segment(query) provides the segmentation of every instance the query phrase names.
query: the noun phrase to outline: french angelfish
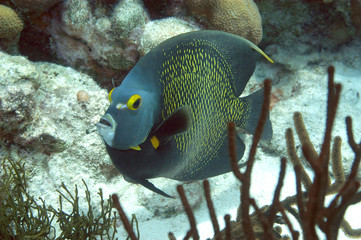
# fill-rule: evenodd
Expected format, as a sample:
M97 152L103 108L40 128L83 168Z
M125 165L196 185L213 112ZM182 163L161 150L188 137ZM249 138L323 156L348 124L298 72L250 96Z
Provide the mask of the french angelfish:
M149 189L166 197L171 197L153 185L148 179L162 177L183 181L201 180L231 171L228 149L227 124L231 121L247 132L254 133L260 113L263 100L263 89L243 98L239 98L255 69L255 50L272 62L259 48L249 41L239 36L219 31L204 30L182 34L164 41L139 60L120 85L112 90L109 94L110 106L97 125L97 129L103 139L112 162L127 181L140 184ZM268 117L262 138L269 141L272 136L272 127ZM245 147L243 141L237 137L237 155L243 156Z

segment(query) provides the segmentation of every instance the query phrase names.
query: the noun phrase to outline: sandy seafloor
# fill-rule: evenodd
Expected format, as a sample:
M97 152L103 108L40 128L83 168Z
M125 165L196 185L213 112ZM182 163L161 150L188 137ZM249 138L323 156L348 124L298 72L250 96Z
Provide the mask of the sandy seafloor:
M338 135L342 137L342 158L345 163L353 160L353 155L347 143L346 134L345 117L349 115L353 117L354 133L356 141L361 141L361 102L360 98L361 88L361 46L360 41L354 41L334 51L326 50L321 52L311 51L306 51L303 46L294 46L294 49L285 49L276 45L270 46L265 50L274 60L276 64L271 64L259 56L257 69L245 91L246 96L251 88L258 87L265 77L273 79L274 84L273 91L279 89L278 93L283 92L279 96L280 101L276 103L270 114L273 125L274 136L270 143L262 143L258 150L252 175L251 190L251 196L256 199L259 207L271 202L278 177L281 157L286 156L286 151L284 135L286 128L293 127L292 116L295 111L300 111L303 115L306 127L310 133L310 137L318 151L322 142L325 124L327 77L326 69L332 63L336 68L335 81L341 83L343 87L341 99L333 132L333 136ZM127 183L119 176L108 182L98 182L91 178L91 173L84 171L82 175L76 176L71 171L67 172L57 169L52 176L57 182L62 182L57 177L78 179L79 193L83 198L82 178L86 181L92 193L92 198L96 202L96 193L101 187L105 196L113 193L117 193L128 216L135 214L139 222L140 238L154 240L167 239L168 232L173 231L177 239L181 239L189 229L189 224L185 213L171 214L167 217L168 207L172 209L174 202L181 203L179 198L169 200L135 184ZM231 172L220 176L209 179L212 191L212 197L221 227L225 226L223 216L229 213L235 219L240 196L239 189L240 184L234 177ZM213 236L213 230L204 198L200 197L203 193L199 183L195 183L190 186L186 183L185 188L191 188L192 199L201 199L194 212L202 240ZM51 184L36 185L48 180L35 178L30 181L31 191L34 196L48 196L46 203L57 208L58 198ZM292 166L288 163L286 176L282 193L282 199L295 193L295 181ZM361 212L361 203L350 207L346 213L346 218L354 228L361 228L360 216ZM166 192L174 194L176 186L179 182L166 179L153 179L153 183ZM119 222L117 237L124 240L127 235ZM243 161L247 158L251 137L243 135L247 149ZM67 169L78 168L76 160ZM340 230L339 239L348 239ZM296 138L297 148L300 154L299 142ZM294 221L294 227L299 230L298 224ZM82 209L87 210L83 203Z

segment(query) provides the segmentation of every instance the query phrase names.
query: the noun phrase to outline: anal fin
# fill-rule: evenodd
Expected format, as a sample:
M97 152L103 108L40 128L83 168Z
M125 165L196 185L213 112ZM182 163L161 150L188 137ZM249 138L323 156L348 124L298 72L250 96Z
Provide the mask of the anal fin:
M156 187L150 182L147 180L146 179L137 177L137 178L127 176L123 175L124 179L128 182L134 183L136 184L140 184L146 188L156 193L168 198L176 198L174 197L169 195Z
M145 179L140 179L140 181L138 181L138 183L150 190L165 197L170 198L176 198L174 197L169 195L153 185L152 183Z

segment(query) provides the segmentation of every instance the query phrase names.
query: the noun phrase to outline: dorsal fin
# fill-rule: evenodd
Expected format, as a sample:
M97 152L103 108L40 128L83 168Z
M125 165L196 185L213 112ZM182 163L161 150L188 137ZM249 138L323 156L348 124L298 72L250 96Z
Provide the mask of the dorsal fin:
M250 47L258 52L268 60L269 62L274 63L274 61L256 45L250 41L244 38L241 39L250 46Z

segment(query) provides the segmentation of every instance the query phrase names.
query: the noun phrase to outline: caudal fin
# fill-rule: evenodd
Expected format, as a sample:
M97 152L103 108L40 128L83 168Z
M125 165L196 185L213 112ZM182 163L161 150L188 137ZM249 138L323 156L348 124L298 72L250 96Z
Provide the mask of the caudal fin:
M264 95L264 91L265 90L261 89L246 97L242 98L242 102L243 101L247 102L250 109L248 118L246 120L246 124L244 130L250 133L254 134L256 129L261 112L263 103ZM270 141L272 137L273 133L272 126L268 114L267 118L262 135L261 139L263 140Z

